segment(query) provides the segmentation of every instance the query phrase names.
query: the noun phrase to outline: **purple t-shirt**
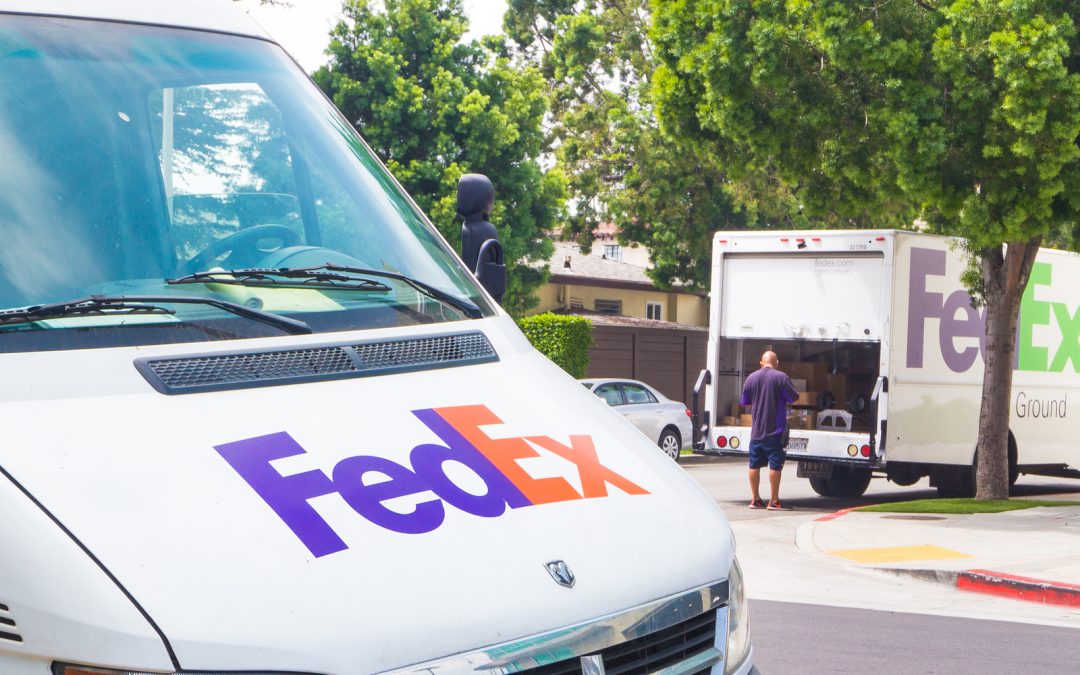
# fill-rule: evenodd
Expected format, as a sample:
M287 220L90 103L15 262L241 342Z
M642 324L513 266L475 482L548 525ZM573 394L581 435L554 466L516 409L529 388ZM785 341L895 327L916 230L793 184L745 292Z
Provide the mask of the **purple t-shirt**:
M760 440L772 435L782 433L786 425L786 405L797 400L798 395L788 375L774 368L764 367L748 376L741 393L740 404L752 407L752 425L751 440Z

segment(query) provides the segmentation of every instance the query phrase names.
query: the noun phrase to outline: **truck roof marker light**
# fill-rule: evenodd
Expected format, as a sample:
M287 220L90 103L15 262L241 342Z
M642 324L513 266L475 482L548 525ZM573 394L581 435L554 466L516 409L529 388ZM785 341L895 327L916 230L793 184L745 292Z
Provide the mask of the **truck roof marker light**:
M741 443L739 437L735 436L732 436L729 441L729 445L732 449L736 449L740 447Z
M728 242L728 240L726 239L723 239L719 240L719 243L724 244L726 245Z
M856 457L859 452L859 448L855 444L851 444L847 446L847 454L852 457Z
M879 236L875 238L875 241L879 242L883 242L887 240L886 239L884 236Z
M721 435L717 437L717 444L720 448L724 448L727 444L727 439L725 436Z
M820 243L822 240L822 238L818 237L813 237L811 240L814 242Z
M788 238L781 238L780 241L784 243L787 243L791 240Z
M870 446L864 444L860 449L862 456L868 458L870 455Z

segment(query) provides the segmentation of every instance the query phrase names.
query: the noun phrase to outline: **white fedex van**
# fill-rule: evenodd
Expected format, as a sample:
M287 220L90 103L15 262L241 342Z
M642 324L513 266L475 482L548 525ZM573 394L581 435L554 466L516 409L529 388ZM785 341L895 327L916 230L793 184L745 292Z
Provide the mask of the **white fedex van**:
M927 475L944 495L971 492L983 369L985 309L975 309L959 278L966 264L956 239L910 232L870 231L722 232L714 236L710 333L707 367L697 382L694 409L705 408L695 425L699 452L745 456L749 445L748 413L737 405L742 384L767 348L774 350L801 393L788 421L791 431L787 454L820 495L852 497L863 494L874 471L901 485L911 485ZM1011 479L1022 473L1080 477L1080 307L1080 255L1045 249L1040 252L1021 303L1009 442Z
M746 609L731 530L712 499L609 407L533 350L340 115L275 43L227 0L143 1L0 0L0 619L0 673L7 675L115 675L125 673L547 673L594 672L747 673L751 668Z

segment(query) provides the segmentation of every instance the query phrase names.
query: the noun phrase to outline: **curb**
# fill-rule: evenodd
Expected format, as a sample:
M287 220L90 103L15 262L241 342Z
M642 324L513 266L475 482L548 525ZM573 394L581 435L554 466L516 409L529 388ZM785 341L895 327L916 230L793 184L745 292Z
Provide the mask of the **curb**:
M962 591L971 592L1034 603L1074 608L1080 608L1080 586L1064 583L1031 578L979 569L957 571L925 569L885 568L863 568L909 577L923 581L950 586Z
M1037 603L1069 607L1080 608L1080 586L1013 575L978 569L959 571L956 581L956 589Z

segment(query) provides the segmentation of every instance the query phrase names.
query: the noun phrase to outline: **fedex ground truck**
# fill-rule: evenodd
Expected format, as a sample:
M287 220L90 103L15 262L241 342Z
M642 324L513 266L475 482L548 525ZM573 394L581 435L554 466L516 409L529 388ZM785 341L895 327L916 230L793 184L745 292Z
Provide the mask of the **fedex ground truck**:
M766 350L775 351L800 394L787 419L791 430L787 453L820 496L854 497L863 494L875 472L900 485L913 485L925 476L944 496L972 493L985 351L984 307L975 307L960 278L966 261L959 240L928 234L889 230L784 232L718 232L713 243L710 330L707 364L695 387L695 450L702 454L746 455L750 440L750 410L739 406L740 387ZM1045 249L1039 253L1020 306L1008 445L1011 482L1021 473L1080 477L1080 255Z

